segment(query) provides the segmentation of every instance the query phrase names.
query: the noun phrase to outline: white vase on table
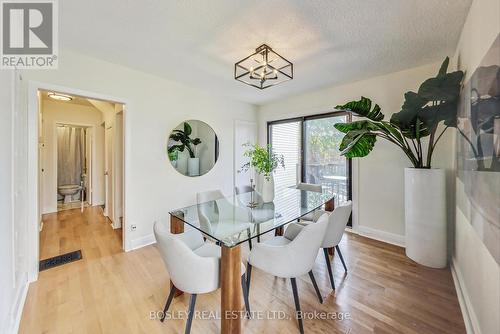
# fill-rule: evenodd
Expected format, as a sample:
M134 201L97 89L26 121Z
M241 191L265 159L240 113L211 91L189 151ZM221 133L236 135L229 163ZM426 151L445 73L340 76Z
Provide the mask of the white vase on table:
M264 203L274 202L275 193L275 189L274 178L272 173L271 173L267 176L260 174L259 173L260 183L260 191L261 197Z

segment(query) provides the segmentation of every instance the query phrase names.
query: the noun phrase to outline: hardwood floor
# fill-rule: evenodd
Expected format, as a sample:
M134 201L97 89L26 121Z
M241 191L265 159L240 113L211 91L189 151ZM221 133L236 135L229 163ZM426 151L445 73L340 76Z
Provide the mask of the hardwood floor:
M185 319L167 319L163 324L157 319L150 320L150 311L162 311L169 289L169 278L156 247L150 246L126 253L121 252L121 232L114 231L102 215L100 208L86 208L83 215L77 210L64 211L44 217L44 229L41 235L41 253L43 258L82 248L83 260L75 262L41 272L38 281L30 285L28 295L21 322L20 333L184 333ZM338 257L334 258L336 293L331 292L323 254L319 254L313 271L325 301L319 304L308 275L297 280L302 310L306 312L343 312L345 320L320 319L304 320L305 333L466 333L449 269L437 270L419 266L405 256L404 249L348 233L347 232L340 246L349 269L346 276ZM250 296L250 306L255 315L267 317L268 311L283 312L291 319L260 320L256 318L242 321L242 333L299 333L294 314L294 306L290 282L265 274L254 268ZM196 311L207 311L208 320L194 317L191 333L217 333L220 329L220 320L213 319L219 309L220 291L198 296ZM183 294L172 302L171 310L182 314L188 307L189 295ZM242 248L244 259L249 250Z
M40 259L44 259L81 249L85 254L84 258L89 259L97 259L106 256L116 254L122 252L121 229L113 230L110 225L110 221L103 215L101 207L93 207L85 208L82 215L80 208L61 211L57 213L47 214L43 216L43 228L40 234Z

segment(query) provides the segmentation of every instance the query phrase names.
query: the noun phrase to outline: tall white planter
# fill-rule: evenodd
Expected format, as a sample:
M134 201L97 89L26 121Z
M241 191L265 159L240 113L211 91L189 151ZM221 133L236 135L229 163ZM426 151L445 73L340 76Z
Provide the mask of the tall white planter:
M268 177L259 174L260 191L261 197L264 203L274 202L274 196L275 198L274 179L272 172Z
M199 158L188 158L188 175L191 176L197 176L201 173L199 171L200 163Z
M447 235L446 212L446 186L445 171L441 169L427 169L405 168L405 212L406 234L406 255L417 263L430 267L437 268L444 268L447 264Z

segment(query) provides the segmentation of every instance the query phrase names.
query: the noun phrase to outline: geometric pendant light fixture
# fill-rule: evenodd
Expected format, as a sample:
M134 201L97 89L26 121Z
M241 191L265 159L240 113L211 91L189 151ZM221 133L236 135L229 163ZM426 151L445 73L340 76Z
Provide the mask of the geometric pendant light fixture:
M235 79L249 85L260 89L264 89L281 83L293 79L293 64L289 61L274 51L267 44L263 44L258 47L254 53L237 62L234 67L234 75Z

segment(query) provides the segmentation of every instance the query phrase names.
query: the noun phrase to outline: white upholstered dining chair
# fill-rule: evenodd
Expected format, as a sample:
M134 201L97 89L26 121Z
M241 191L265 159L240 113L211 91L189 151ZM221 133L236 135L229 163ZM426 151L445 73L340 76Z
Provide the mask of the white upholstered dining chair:
M308 274L311 280L319 300L322 304L322 297L315 280L312 269L319 250L321 246L328 223L328 214L325 214L318 219L316 223L305 226L301 226L295 223L290 224L285 232L284 236L277 236L255 245L251 252L248 260L247 279L247 291L249 291L250 285L252 267L256 267L263 271L275 276L283 278L290 278L300 331L304 332L296 281L297 277Z
M347 272L347 267L345 262L339 245L350 217L352 210L352 201L348 201L336 207L329 215L328 224L322 244L323 251L329 274L330 281L332 289L335 290L334 278L328 253L328 248L334 248L338 254L344 268L345 272ZM306 226L311 224L311 222L301 221L296 225ZM293 233L297 233L300 229L295 228ZM289 237L293 239L295 236L289 233Z
M316 184L306 183L301 182L296 185L296 189L298 189L306 191L311 191L321 193L322 191L322 187L320 184Z
M166 225L156 222L153 229L160 253L168 272L173 285L170 290L161 319L163 323L167 311L177 290L191 294L188 312L188 317L185 330L186 334L190 332L196 300L198 294L208 293L217 290L220 285L220 264L221 250L219 246L209 242L204 242L203 238L200 232L193 229L180 234L171 234ZM241 283L246 309L249 315L249 309L248 294L246 289L245 266L241 263Z
M319 184L301 183L296 184L296 189L307 191L322 193L322 186ZM301 220L308 221L316 221L323 213L323 212L316 210L313 211L301 217Z
M235 194L237 195L250 192L253 190L251 186L249 185L241 185L239 186L235 186Z
M240 233L246 233L249 239L251 235L251 230L254 226L248 222L248 213L245 208L240 208L233 205L228 201L220 190L210 190L212 191L198 192L196 195L198 216L200 224L203 230L209 232L208 234L212 235L216 234L220 236L228 236ZM250 238L248 241L250 250L252 247L252 242ZM230 224L224 224L224 221L228 221Z

